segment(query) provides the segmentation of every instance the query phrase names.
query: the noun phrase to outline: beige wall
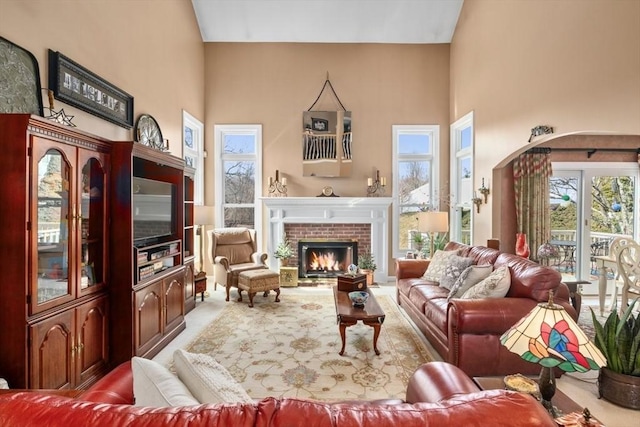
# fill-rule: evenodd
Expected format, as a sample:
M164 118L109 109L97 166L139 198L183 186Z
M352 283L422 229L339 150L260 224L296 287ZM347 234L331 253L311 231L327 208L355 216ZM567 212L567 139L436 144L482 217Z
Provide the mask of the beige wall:
M142 113L151 114L159 122L164 138L169 139L171 152L182 156L182 108L199 119L204 120L204 48L191 2L186 0L137 0L133 1L113 0L0 0L0 35L31 52L38 59L42 86L46 88L48 80L48 49L60 52L134 97L134 120ZM133 132L55 100L55 109L64 107L65 112L76 117L72 120L81 130L115 140L132 140ZM48 106L46 94L43 105Z
M278 170L288 179L288 196L317 196L327 184L340 196L366 196L366 179L378 169L391 186L392 153L391 124L437 124L441 126L441 140L448 144L449 65L449 45L315 44L265 43L261 44L206 43L206 99L207 147L213 153L213 125L218 124L254 123L263 125L263 175L264 182ZM313 103L323 87L327 74L340 100L346 109L352 111L354 141L352 175L346 178L303 177L302 162L302 115ZM314 109L340 109L331 96L325 96ZM211 182L214 159L211 155L207 160L207 182ZM442 159L448 169L448 150L443 150ZM207 200L213 200L213 188L207 187Z
M547 1L525 0L515 1L493 0L475 0L464 3L451 47L451 122L473 110L475 119L475 161L474 180L477 188L482 177L495 180L505 175L500 171L491 172L495 166L526 145L532 128L538 125L550 125L560 135L576 132L640 135L640 1L633 0ZM500 182L492 182L493 193L476 218L473 240L476 244L486 242L486 238L497 237L503 241L516 239L512 232L503 233L503 226L513 219L506 208L496 203L507 200L500 197Z

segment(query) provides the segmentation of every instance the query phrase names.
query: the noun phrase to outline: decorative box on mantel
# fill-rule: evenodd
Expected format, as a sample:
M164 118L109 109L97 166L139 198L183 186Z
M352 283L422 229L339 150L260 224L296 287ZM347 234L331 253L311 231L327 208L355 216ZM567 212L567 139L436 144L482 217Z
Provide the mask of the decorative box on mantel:
M264 197L262 201L267 209L266 213L268 225L266 244L268 253L273 253L278 244L283 239L285 224L370 224L371 234L371 252L375 259L378 267L375 272L375 281L384 283L389 280L388 250L390 237L389 228L389 207L392 202L392 197L292 197L268 198ZM277 260L270 256L267 261L273 271L277 268Z
M354 291L363 290L367 288L366 280L367 276L364 274L358 274L354 275L348 274L342 274L337 276L337 285L339 291L345 291L349 292Z

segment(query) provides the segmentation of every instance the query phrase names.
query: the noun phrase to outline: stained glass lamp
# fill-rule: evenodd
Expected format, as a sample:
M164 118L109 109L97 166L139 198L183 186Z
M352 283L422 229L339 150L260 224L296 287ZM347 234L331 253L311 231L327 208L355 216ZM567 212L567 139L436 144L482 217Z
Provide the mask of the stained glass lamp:
M501 344L527 361L542 365L539 381L539 385L543 405L555 416L551 401L556 389L553 367L568 372L586 372L590 370L596 370L607 364L603 355L588 338L562 306L553 303L553 292L549 291L549 302L539 304L517 323L501 336Z

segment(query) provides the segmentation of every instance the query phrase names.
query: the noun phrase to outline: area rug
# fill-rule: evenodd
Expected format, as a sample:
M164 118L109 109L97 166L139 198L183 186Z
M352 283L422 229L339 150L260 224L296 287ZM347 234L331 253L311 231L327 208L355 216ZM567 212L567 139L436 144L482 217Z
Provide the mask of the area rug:
M373 329L360 323L347 328L345 354L338 356L341 344L333 297L329 292L318 295L280 295L281 303L273 302L273 295L265 299L258 293L253 309L244 302L228 302L217 318L207 327L203 333L184 349L190 352L209 354L226 367L235 379L240 382L251 397L258 399L270 396L308 398L324 401L356 399L404 398L409 378L418 366L433 359L422 339L404 317L391 297L387 295L376 296L386 315L378 341L379 356L372 350Z
M600 316L598 306L593 306L582 304L578 320L578 324L588 338L593 341L595 334L595 328L594 328L592 316L590 308L596 313L596 317L599 323L603 324L605 322L609 312L605 312L605 316Z

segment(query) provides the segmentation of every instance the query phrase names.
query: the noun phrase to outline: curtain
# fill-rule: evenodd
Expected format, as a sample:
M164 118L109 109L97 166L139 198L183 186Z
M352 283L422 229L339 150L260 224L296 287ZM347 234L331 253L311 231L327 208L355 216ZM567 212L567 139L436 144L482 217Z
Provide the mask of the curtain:
M549 241L551 236L550 211L550 188L549 179L552 174L552 168L550 154L550 149L531 149L517 157L514 161L513 169L516 210L517 232L526 234L528 244L531 249L531 258L537 260L537 248L542 244Z

